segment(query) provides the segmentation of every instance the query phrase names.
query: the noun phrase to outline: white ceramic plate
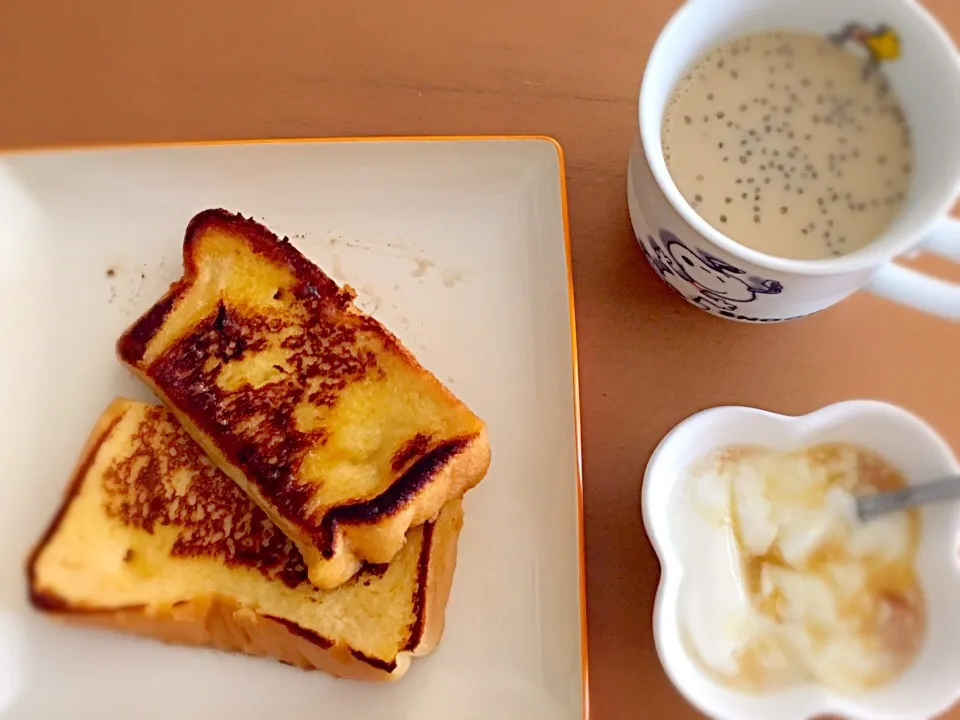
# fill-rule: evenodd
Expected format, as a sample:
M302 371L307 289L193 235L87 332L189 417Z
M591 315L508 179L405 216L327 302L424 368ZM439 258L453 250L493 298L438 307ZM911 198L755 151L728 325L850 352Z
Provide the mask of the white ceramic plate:
M546 138L265 142L37 152L0 156L0 392L0 680L0 719L51 718L334 718L575 720L585 714L585 643L575 346L562 160L559 145ZM465 500L466 515L444 638L434 654L419 660L397 685L373 686L293 669L267 660L175 647L100 631L68 628L35 613L27 606L23 562L58 503L72 464L96 417L114 395L151 398L114 360L114 339L180 275L182 236L189 217L206 207L221 207L251 215L291 241L335 278L356 288L361 306L373 313L488 423L493 455L489 475Z
M960 563L957 556L957 534L960 527L960 504L950 503L923 506L920 510L921 534L916 566L926 601L927 634L916 660L902 676L875 691L843 696L812 685L798 686L782 692L763 694L739 693L715 682L694 663L681 640L678 606L685 567L680 548L684 526L674 521L684 500L683 485L677 482L691 462L711 450L731 444L752 443L785 451L826 442L848 442L875 450L900 470L910 485L960 473L960 464L945 441L924 421L901 408L882 402L861 400L836 403L804 416L786 416L746 407L718 407L694 414L665 435L647 464L642 497L644 524L663 567L653 615L655 645L667 674L683 695L703 712L720 720L806 720L827 715L860 720L919 720L939 715L960 697L960 626L957 622L957 607L960 600Z

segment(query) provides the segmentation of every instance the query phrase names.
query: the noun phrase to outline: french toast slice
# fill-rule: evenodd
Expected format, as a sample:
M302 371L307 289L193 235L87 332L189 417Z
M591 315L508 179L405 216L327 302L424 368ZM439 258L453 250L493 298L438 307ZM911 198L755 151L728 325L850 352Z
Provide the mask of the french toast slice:
M205 210L190 220L183 243L183 275L162 298L124 332L117 344L118 355L161 399L214 462L258 504L302 552L312 583L329 590L350 578L363 562L386 563L402 548L407 530L435 517L445 503L464 494L484 477L491 459L485 423L421 365L388 330L353 305L353 290L340 287L289 243L255 221L223 210Z
M204 646L272 658L307 669L319 669L340 677L374 681L391 681L405 674L413 656L428 654L440 640L455 564L462 513L459 499L446 504L435 521L410 529L406 543L388 565L365 565L350 581L331 591L320 591L308 581L304 562L296 548L234 482L217 469L165 408L118 398L104 412L90 434L60 508L27 563L28 587L33 607L69 622L108 628L177 644Z

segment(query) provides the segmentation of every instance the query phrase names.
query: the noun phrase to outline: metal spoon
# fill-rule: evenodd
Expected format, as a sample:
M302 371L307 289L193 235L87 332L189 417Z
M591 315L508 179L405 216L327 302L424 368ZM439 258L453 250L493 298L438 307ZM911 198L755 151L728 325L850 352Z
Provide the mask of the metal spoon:
M856 506L857 514L861 521L866 522L881 515L919 505L952 499L960 497L960 476L951 476L898 490L882 492L856 497Z

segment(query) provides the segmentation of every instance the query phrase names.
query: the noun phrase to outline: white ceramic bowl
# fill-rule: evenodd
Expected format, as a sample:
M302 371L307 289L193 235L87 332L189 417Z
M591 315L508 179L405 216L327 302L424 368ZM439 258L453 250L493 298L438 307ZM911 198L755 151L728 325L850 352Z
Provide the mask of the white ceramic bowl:
M746 407L719 407L695 414L671 430L658 445L646 469L642 493L643 520L663 569L653 612L655 644L664 669L676 687L696 708L718 720L805 720L827 713L859 720L914 720L936 716L960 697L960 564L957 553L957 531L960 526L960 502L931 505L921 509L921 537L916 564L927 603L927 633L918 657L906 673L882 689L846 697L813 685L799 686L786 691L767 694L749 694L731 690L712 680L696 666L681 643L677 607L684 567L676 542L683 528L674 526L671 510L680 477L690 462L703 454L726 444L748 442L785 450L823 442L846 441L877 450L902 471L909 484L915 484L960 471L960 465L946 442L925 422L897 406L875 401L839 402L802 417L786 416Z

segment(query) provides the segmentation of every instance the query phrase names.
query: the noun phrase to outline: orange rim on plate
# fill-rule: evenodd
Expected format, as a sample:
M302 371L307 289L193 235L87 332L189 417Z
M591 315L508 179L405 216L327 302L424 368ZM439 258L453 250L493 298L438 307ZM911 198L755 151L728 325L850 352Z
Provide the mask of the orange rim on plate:
M582 443L578 359L571 243L564 153L561 145L555 138L543 135L466 135L438 136L419 136L306 137L163 141L54 144L0 150L0 158L10 155L38 152L177 147L191 147L266 144L373 142L508 141L538 140L551 144L557 153L559 174L569 309L574 410L577 490L581 641L581 666L582 694L581 713L583 720L589 719L588 644L587 624L583 487L582 474Z

